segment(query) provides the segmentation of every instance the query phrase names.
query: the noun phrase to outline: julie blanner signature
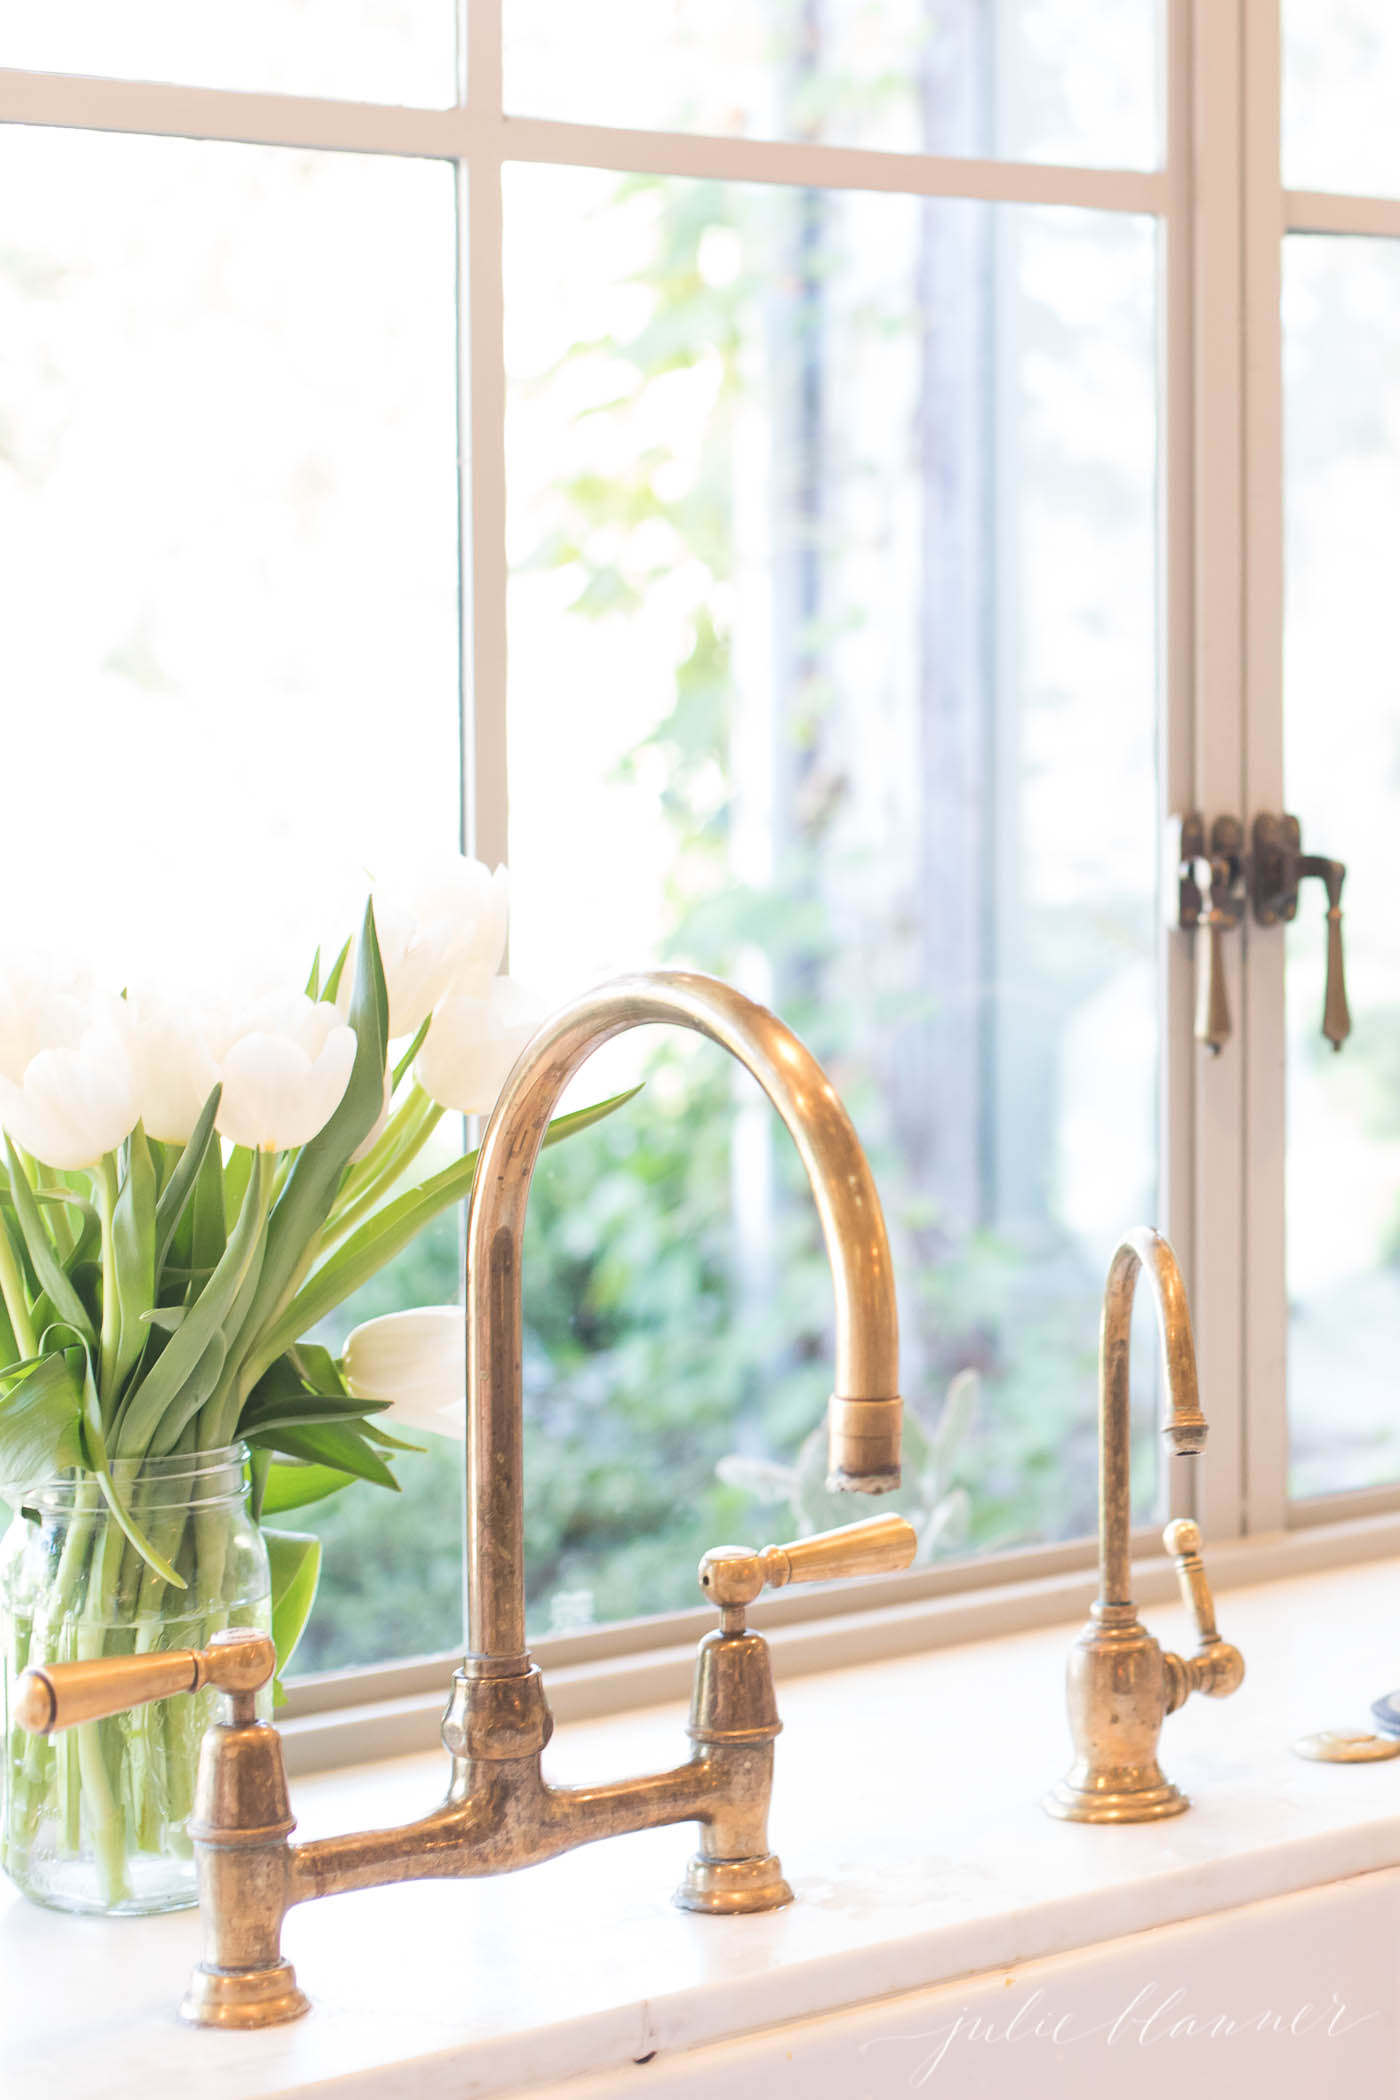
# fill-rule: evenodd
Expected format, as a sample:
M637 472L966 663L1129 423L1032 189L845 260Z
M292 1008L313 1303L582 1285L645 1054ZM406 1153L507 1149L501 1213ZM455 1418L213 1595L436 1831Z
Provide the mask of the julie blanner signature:
M919 2048L924 2052L908 2076L908 2089L916 2090L930 2082L955 2050L963 2045L1041 2044L1061 2048L1096 2040L1106 2047L1145 2048L1175 2043L1225 2042L1264 2037L1299 2039L1314 2034L1335 2041L1380 2016L1378 2011L1355 2011L1334 1991L1326 2003L1304 2002L1293 2007L1263 2007L1244 2013L1193 2007L1185 1990L1148 1982L1119 2011L1107 2018L1089 2020L1074 2012L1056 2010L1043 1989L1034 1990L1009 2013L994 2018L961 2008L934 2026L915 2033L877 2037L861 2045L861 2056L885 2047Z

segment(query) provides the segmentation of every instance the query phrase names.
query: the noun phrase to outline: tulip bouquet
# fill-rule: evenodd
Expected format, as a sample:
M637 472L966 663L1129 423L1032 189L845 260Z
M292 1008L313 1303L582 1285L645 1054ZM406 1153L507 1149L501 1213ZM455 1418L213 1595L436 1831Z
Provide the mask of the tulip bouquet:
M356 1385L310 1331L441 1212L469 1193L474 1153L416 1181L412 1167L444 1112L485 1113L538 1016L516 983L498 974L506 940L505 874L460 858L405 896L372 895L360 929L323 972L318 956L305 989L237 1002L131 989L119 996L49 977L0 980L0 1495L18 1512L6 1561L30 1573L7 1581L8 1673L37 1662L203 1643L225 1624L269 1620L284 1666L309 1611L320 1559L317 1540L263 1528L271 1577L248 1584L248 1559L209 1485L222 1468L242 1488L245 1448L256 1520L308 1505L359 1479L395 1488L386 1396ZM52 1743L14 1733L9 1745L5 1864L33 1892L62 1903L60 1863L79 1858L95 1869L98 1909L141 1908L139 1859L179 1855L192 1784L193 1701L183 1700L81 1727ZM615 1101L555 1121L551 1141L608 1113ZM45 1495L57 1476L67 1489L59 1524ZM32 1865L42 1854L55 1873L37 1886Z

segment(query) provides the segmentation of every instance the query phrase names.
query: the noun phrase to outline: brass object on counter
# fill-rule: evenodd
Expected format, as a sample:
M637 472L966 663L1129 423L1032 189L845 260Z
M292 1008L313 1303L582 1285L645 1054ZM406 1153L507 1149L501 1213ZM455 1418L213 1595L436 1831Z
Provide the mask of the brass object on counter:
M1245 1667L1239 1651L1219 1637L1196 1524L1179 1519L1166 1527L1163 1546L1175 1557L1183 1601L1195 1620L1200 1645L1188 1659L1164 1652L1142 1626L1130 1595L1130 1411L1129 1360L1132 1306L1138 1275L1146 1271L1157 1305L1169 1415L1163 1432L1178 1455L1201 1452L1208 1427L1199 1405L1195 1355L1184 1285L1168 1242L1149 1229L1139 1227L1121 1241L1110 1266L1103 1307L1099 1365L1100 1547L1099 1595L1068 1663L1067 1700L1075 1757L1069 1773L1043 1802L1048 1813L1067 1821L1123 1823L1161 1819L1184 1811L1189 1800L1164 1777L1156 1758L1162 1720L1197 1690L1218 1698L1237 1689Z
M1296 1755L1308 1761L1342 1764L1356 1764L1388 1761L1400 1755L1400 1739L1365 1731L1332 1730L1328 1729L1296 1739L1291 1746Z
M745 1607L765 1587L907 1566L917 1537L903 1519L889 1516L758 1553L723 1546L702 1561L699 1581L721 1612L721 1627L701 1641L688 1730L692 1755L672 1770L606 1785L553 1787L540 1768L553 1725L540 1673L525 1647L522 1475L521 1245L531 1174L561 1092L596 1047L638 1024L673 1022L714 1039L755 1076L794 1137L816 1200L836 1292L836 1383L830 1407L831 1485L873 1493L898 1485L901 1414L893 1276L881 1207L865 1157L837 1095L809 1052L775 1016L716 979L670 972L622 979L569 1005L536 1034L507 1080L483 1138L468 1217L468 1655L454 1676L441 1734L452 1761L446 1800L411 1825L295 1844L279 1734L254 1718L251 1684L271 1675L271 1645L263 1635L225 1633L200 1654L54 1666L24 1689L20 1718L42 1730L212 1681L229 1695L203 1743L190 1828L198 1866L205 1950L180 2010L193 2023L252 2029L295 2018L308 2006L279 1947L283 1915L297 1902L395 1881L503 1873L610 1835L689 1820L700 1824L699 1845L675 1899L683 1908L723 1913L771 1910L792 1898L766 1837L777 1714L767 1642L746 1627Z

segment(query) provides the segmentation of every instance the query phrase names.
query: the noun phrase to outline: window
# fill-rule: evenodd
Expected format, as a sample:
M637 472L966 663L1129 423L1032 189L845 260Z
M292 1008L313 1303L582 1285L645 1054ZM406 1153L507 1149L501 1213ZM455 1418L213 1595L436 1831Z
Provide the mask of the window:
M1366 110L1400 56L1380 0L1164 0L860 0L850 7L526 0L371 4L204 10L20 8L0 32L0 516L7 604L0 640L14 778L55 777L87 840L162 775L158 822L105 878L93 940L140 918L174 941L247 910L309 950L365 865L429 834L512 864L515 969L561 995L641 960L714 968L775 1005L808 1037L846 1095L882 1183L900 1270L911 1458L901 1504L920 1521L924 1586L1084 1561L1094 1508L1094 1354L1101 1275L1119 1229L1155 1218L1188 1268L1212 1435L1202 1510L1216 1540L1400 1502L1385 1364L1395 1281L1394 946L1383 917L1394 766L1383 569L1398 456L1385 382L1400 321L1398 178ZM546 1638L690 1604L693 1561L707 1543L860 1515L823 1499L811 1435L826 1396L827 1284L807 1200L777 1123L718 1051L668 1037L615 1044L588 1083L644 1076L636 1104L539 1168L528 1243L526 1401L531 1627ZM1248 923L1225 942L1234 1034L1217 1060L1192 1043L1192 939L1168 929L1160 846L1167 815L1296 811L1308 850L1346 858L1354 1039L1338 1060L1320 1043L1321 902L1286 931ZM303 1663L363 1664L459 1640L458 1453L406 1461L409 1526L354 1489L324 1516L328 1564ZM54 851L42 801L15 812L0 843L14 896L42 862L53 911L86 912L97 845ZM353 1311L451 1296L458 1253L448 1227ZM1157 1467L1147 1328L1143 1326L1136 1486L1144 1524L1183 1488Z

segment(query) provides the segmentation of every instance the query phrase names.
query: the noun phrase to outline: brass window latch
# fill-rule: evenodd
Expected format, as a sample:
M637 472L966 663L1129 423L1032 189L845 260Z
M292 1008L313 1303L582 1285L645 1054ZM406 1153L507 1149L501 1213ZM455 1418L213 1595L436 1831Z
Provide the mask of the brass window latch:
M1341 896L1347 866L1340 861L1302 852L1300 820L1290 814L1261 813L1255 817L1247 848L1244 826L1235 816L1218 816L1208 825L1199 811L1173 818L1168 843L1168 892L1172 924L1198 936L1195 1038L1217 1056L1230 1037L1232 1027L1224 974L1223 936L1240 925L1249 906L1259 926L1273 926L1297 917L1301 882L1312 876L1322 881L1326 892L1327 962L1322 1033L1336 1052L1351 1033L1344 969Z

